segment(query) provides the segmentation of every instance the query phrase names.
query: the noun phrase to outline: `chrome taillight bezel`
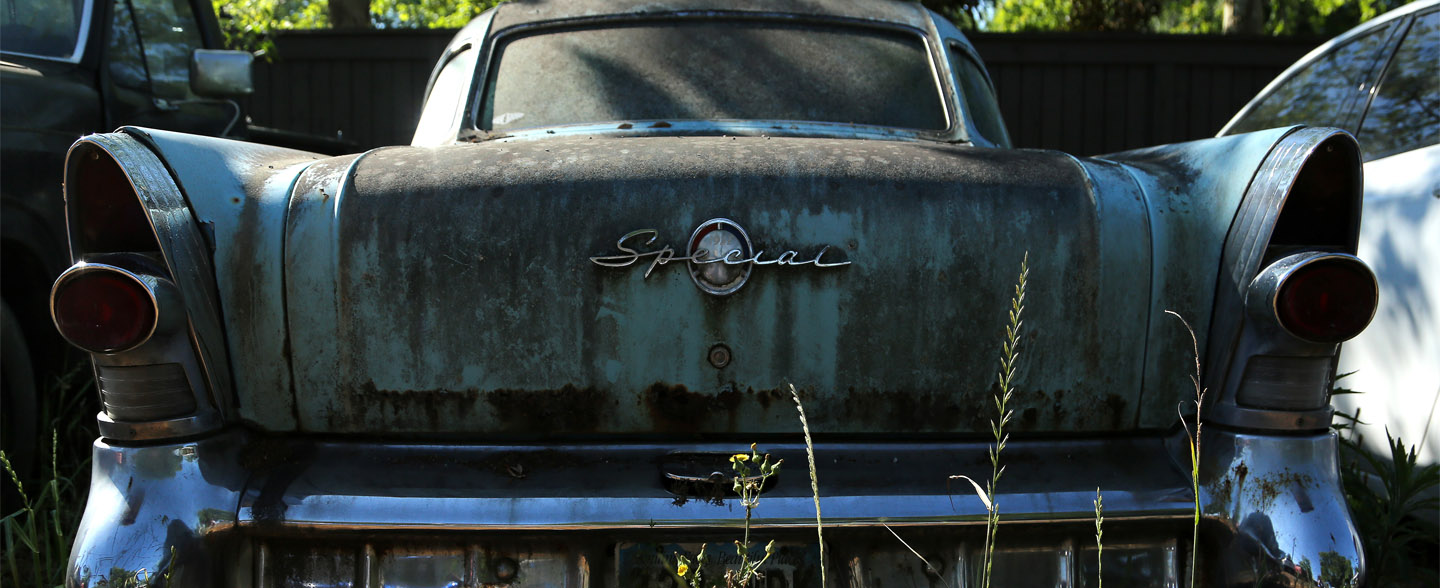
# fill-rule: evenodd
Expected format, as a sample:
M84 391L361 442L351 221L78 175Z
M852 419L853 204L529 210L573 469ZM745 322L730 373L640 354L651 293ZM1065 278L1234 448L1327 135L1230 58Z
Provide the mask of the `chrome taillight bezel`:
M167 280L157 276L106 263L97 263L81 261L69 268L58 277L52 286L49 301L49 308L52 321L63 338L72 345L87 352L111 354L133 350L152 340L165 322L164 301L174 299L174 290ZM72 285L77 281L98 273L102 273L132 282L148 297L151 309L148 328L143 329L143 335L120 346L108 347L93 347L76 340L63 324L57 306L57 300L63 289Z
M1264 322L1271 322L1288 335L1307 342L1322 344L1337 344L1359 335L1373 318L1378 307L1379 289L1378 281L1369 266L1355 256L1343 253L1316 251L1307 251L1286 256L1270 264L1257 275L1247 289L1246 302L1247 309L1251 316ZM1315 269L1322 264L1343 264L1359 278L1368 278L1368 284L1364 287L1370 293L1370 303L1358 328L1330 337L1316 337L1311 333L1302 332L1288 321L1281 307L1282 298L1293 278L1304 271Z

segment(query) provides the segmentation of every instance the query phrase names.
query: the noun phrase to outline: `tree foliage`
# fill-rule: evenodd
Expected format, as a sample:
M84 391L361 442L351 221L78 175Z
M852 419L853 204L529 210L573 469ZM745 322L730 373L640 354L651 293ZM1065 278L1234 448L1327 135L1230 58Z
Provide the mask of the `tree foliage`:
M1123 31L1192 34L1220 34L1224 29L1224 16L1227 3L1233 8L1246 0L921 0L923 4L945 15L963 29L992 32L1051 31ZM1262 32L1271 35L1310 35L1333 36L1412 0L1248 0L1260 4L1265 17Z
M273 50L273 35L283 30L331 29L333 22L329 0L212 0L228 45L234 48L260 52ZM504 0L368 0L370 27L381 29L432 28L459 28L482 12Z
M965 30L995 32L1048 31L1124 31L1192 34L1217 34L1223 32L1226 4L1253 2L1262 4L1265 17L1263 32L1272 35L1313 35L1332 36L1412 0L920 0L923 5L942 14ZM332 0L213 0L227 42L231 47L261 52L273 49L272 35L285 30L331 28L335 21L332 12L341 2L364 2L368 0L337 0L336 7L329 6ZM457 28L503 0L369 0L369 26L379 29L414 28Z

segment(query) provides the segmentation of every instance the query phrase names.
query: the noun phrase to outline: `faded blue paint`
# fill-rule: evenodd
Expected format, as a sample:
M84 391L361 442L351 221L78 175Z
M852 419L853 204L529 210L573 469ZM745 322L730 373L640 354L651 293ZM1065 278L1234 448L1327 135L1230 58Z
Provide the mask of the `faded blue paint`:
M285 430L296 427L288 361L281 255L282 238L291 184L306 166L322 157L314 154L230 140L149 129L129 131L148 144L166 161L199 223L205 228L214 256L217 289L220 296L240 418L269 428Z
M1140 406L1138 427L1161 428L1175 423L1179 403L1193 401L1194 350L1181 322L1163 313L1170 309L1184 316L1194 329L1202 355L1205 351L1214 304L1222 247L1242 198L1266 155L1290 129L1277 129L1255 133L1162 146L1101 157L1123 163L1144 191L1148 204L1154 254L1152 291L1147 339L1150 350L1144 360L1146 393Z
M1204 342L1220 246L1252 172L1280 134L1275 131L1117 155L1120 165L1041 152L1009 152L927 144L796 139L671 137L398 148L313 163L310 155L158 133L151 140L176 170L201 222L213 225L223 303L243 419L273 430L458 432L481 430L520 433L552 416L560 432L789 431L792 415L769 398L786 381L804 388L818 420L852 431L930 430L983 432L1000 330L1020 252L1032 252L1032 285L1026 367L1017 404L1018 430L1114 430L1168 427L1188 390L1189 341L1162 311L1173 308L1189 317ZM647 281L641 268L601 268L587 258L616 252L613 242L630 229L655 228L658 245L681 247L698 221L728 215L750 230L757 248L813 253L827 244L855 263L837 270L760 267L740 293L718 300L695 289L683 264L661 265ZM719 371L704 356L716 342L729 345L735 360ZM526 405L576 414L517 413Z
M1121 430L1135 426L1149 279L1143 207L1133 183L1117 167L1044 152L999 151L933 144L782 138L669 137L602 140L559 138L546 142L384 149L355 160L352 170L316 165L300 180L292 204L286 247L288 307L301 429L342 432L645 433L672 431L790 431L794 415L776 391L787 381L798 384L823 428L857 432L988 431L987 404L1004 316L1022 253L1032 253L1030 332L1016 427L1020 430ZM656 246L682 247L699 221L727 215L748 229L757 249L813 255L825 245L854 263L840 269L758 267L740 292L720 299L697 290L682 263L660 266L645 280L643 267L605 268L588 262L591 256L617 253L614 241L634 228L657 229ZM1114 196L1092 194L1082 169L1120 183ZM705 353L718 342L730 346L734 361L722 370L710 366Z

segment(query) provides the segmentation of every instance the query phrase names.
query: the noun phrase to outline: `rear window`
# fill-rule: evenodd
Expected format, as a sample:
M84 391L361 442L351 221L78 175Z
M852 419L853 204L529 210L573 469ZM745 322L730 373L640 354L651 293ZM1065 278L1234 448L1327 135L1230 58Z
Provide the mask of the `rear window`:
M635 120L774 120L827 122L938 130L948 127L938 82L921 36L870 28L800 26L759 21L708 21L698 22L640 23L624 27L572 29L511 37L498 47L482 105L480 126L496 130L567 124Z

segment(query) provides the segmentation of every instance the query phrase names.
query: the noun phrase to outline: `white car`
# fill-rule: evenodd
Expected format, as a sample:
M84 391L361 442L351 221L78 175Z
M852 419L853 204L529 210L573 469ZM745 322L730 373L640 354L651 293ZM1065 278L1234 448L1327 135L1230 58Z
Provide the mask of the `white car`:
M1440 273L1440 127L1440 0L1415 2L1361 25L1316 49L1278 76L1219 132L1220 136L1295 124L1341 127L1356 135L1363 149L1365 198L1358 255L1372 267L1380 281L1380 301L1374 321L1360 336L1344 344L1336 372L1353 374L1337 382L1339 386L1364 393L1335 397L1336 409L1352 414L1359 409L1365 447L1387 454L1386 431L1418 449L1420 463L1440 463Z

